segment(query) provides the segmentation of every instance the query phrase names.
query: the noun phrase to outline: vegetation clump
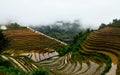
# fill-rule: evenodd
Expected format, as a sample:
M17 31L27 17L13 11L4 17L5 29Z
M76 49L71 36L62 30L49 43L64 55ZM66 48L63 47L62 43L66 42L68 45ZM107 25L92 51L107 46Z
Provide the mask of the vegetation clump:
M2 30L0 30L0 51L1 51L6 48L6 47L8 44L10 40L3 34Z
M40 67L40 68L28 74L31 75L50 75L49 71L45 68L44 67Z
M15 22L16 23L10 23L6 25L7 29L26 29L26 27L22 26Z
M119 29L120 25L120 19L113 19L113 22L112 22L108 24L106 24L102 23L99 28L100 29L108 26L111 27L118 27Z
M91 31L92 30L88 29L87 30L82 32L82 31L77 35L75 36L73 42L64 47L61 47L57 49L58 52L60 56L62 56L69 52L72 52L73 54L80 51L81 50L82 50L80 43L81 45L83 41L84 41Z

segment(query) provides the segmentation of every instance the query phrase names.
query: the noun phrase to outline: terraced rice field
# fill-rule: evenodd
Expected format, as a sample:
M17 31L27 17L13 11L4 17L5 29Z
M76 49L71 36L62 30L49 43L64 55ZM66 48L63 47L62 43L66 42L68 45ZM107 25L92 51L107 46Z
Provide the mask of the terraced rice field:
M112 66L110 71L112 72L109 74L109 75L113 75L117 74L118 75L120 74L120 65L119 61L120 63L120 57L119 59L120 55L120 28L112 27L107 27L105 28L104 28L95 32L92 32L87 38L82 45L82 47L85 51L89 52L93 52L102 53L109 56L111 58L112 62ZM113 74L112 73L113 72L115 72L115 74Z
M27 28L25 29L10 30L8 30L4 31L5 35L10 38L11 41L10 42L9 46L6 48L8 53L13 54L13 53L17 54L26 52L30 52L31 50L31 52L36 51L40 52L45 51L50 49L54 49L62 45L64 45L54 40L42 35L43 34L36 33L36 31L33 31Z
M2 55L3 58L7 60L9 60L19 67L24 71L27 72L32 71L36 69L41 66L43 66L49 69L51 73L51 75L119 75L120 73L120 53L119 49L120 45L120 28L111 27L108 27L101 29L97 31L91 32L81 45L81 46L83 50L82 50L73 57L72 56L72 52L70 52L65 55L61 57L59 57L59 54L53 49L52 49L45 51L40 52L36 50L34 51L22 53L20 53L16 55ZM31 59L32 59L31 62L26 61L26 56ZM37 34L33 34L33 35L38 36Z
M78 57L78 59L74 58L71 58L71 53L69 53L62 57L59 57L57 52L55 51L54 51L50 53L48 51L47 55L46 53L42 54L44 53L29 53L18 55L20 57L14 56L10 56L2 55L3 58L10 61L20 68L25 72L29 72L34 70L41 66L43 66L49 69L50 70L52 75L97 75L101 74L104 69L106 65L107 64L103 63L100 64L93 61L92 60L84 61L81 59L81 61ZM30 62L26 61L24 56L22 55L25 55L33 60L33 61ZM80 57L80 56L81 55L77 56ZM51 55L52 53L52 57Z

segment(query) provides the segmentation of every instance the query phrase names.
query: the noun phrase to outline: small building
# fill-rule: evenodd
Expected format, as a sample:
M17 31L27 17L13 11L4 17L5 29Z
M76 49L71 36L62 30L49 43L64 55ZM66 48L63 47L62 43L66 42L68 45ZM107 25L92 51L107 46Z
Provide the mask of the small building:
M6 30L8 28L4 25L0 25L0 29L2 30Z

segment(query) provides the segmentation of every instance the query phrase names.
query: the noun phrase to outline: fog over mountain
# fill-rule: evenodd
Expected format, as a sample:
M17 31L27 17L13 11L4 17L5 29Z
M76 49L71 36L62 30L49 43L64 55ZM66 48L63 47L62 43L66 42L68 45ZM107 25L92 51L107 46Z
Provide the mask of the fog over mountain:
M11 22L17 22L24 25L39 25L52 23L56 21L72 21L78 19L79 19L81 24L85 26L83 27L97 27L102 23L108 23L114 19L117 18L119 19L120 17L120 0L0 0L0 24L3 24Z

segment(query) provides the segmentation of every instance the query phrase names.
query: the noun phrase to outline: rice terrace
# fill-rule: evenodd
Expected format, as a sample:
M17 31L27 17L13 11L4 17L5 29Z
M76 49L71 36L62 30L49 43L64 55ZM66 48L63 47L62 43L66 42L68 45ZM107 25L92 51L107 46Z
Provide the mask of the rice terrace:
M101 26L96 30L86 29L86 30L82 32L82 31L77 34L72 42L73 43L68 44L46 35L33 29L29 27L25 27L17 25L16 23L12 23L11 25L7 25L7 30L2 30L0 34L0 37L3 36L6 38L9 43L7 45L3 46L2 45L3 38L0 39L1 50L0 57L0 75L120 75L120 20L115 19L112 23L106 24L101 24Z

